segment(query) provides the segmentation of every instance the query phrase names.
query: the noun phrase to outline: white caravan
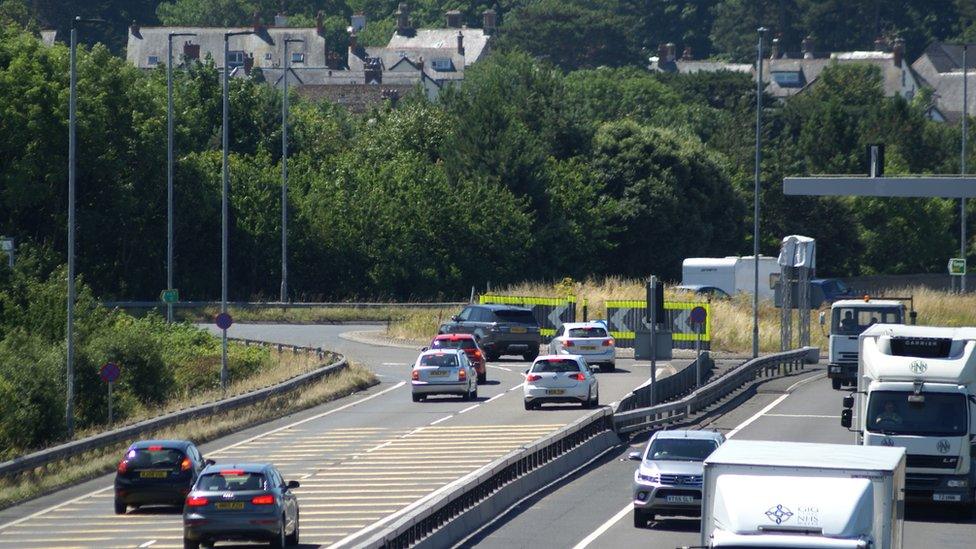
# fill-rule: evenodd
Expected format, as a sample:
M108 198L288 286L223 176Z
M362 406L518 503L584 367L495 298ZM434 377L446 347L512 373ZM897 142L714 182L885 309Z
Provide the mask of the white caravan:
M739 440L731 440L719 447L704 462L703 499L700 545L711 548L847 549L901 549L904 503L905 451L901 448L864 447L848 445Z
M741 293L753 294L755 263L754 256L729 256L724 258L685 258L682 264L682 286L693 286L716 287L731 296ZM777 262L777 258L759 255L759 295L761 299L772 299L774 294L771 285L771 275L780 272L780 267Z
M857 384L859 334L874 324L903 324L905 320L905 306L899 301L878 299L874 300L866 297L862 300L843 300L834 302L831 307L831 317L829 337L829 358L828 375L835 390L841 389L842 385L852 386ZM821 313L821 326L825 325L825 314Z
M856 442L866 446L904 447L907 451L906 500L914 502L953 506L961 518L970 518L973 508L975 475L972 461L974 428L973 419L976 414L976 328L927 327L903 325L876 325L861 333L858 388L854 395L845 397L841 423L850 429L856 415Z

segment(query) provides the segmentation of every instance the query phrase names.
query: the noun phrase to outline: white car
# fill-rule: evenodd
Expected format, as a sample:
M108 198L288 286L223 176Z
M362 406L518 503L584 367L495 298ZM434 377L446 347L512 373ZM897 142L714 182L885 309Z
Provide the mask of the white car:
M565 323L556 332L555 336L549 344L549 353L555 355L576 355L583 356L589 365L599 364L601 371L615 371L615 342L608 332L606 325L601 322L584 322L582 323Z
M576 355L547 355L536 358L531 367L527 370L523 388L525 409L529 410L540 407L545 402L566 403L564 402L580 403L585 407L595 407L599 405L599 386L596 378L583 357Z
M442 349L438 348L421 353L414 364L411 374L412 396L414 402L425 400L427 396L437 394L448 394L459 395L465 400L474 400L478 398L477 372L474 366L469 360L464 350L460 349Z

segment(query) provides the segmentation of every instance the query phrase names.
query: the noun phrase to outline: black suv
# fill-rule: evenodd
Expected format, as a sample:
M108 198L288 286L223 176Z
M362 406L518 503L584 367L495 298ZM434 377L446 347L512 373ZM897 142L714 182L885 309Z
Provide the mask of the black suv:
M527 361L533 361L538 355L541 342L540 328L538 322L530 309L508 305L485 304L467 306L449 322L442 324L439 329L439 334L460 333L471 333L478 339L478 343L485 351L487 360L494 361L504 354L519 354Z

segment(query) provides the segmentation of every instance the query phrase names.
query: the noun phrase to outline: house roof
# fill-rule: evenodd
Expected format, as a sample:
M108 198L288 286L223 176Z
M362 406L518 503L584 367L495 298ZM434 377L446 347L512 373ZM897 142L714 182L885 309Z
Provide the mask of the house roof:
M901 94L911 85L902 73L909 72L913 83L916 79L914 73L904 60L901 67L894 65L894 55L889 52L867 51L833 53L829 58L778 58L768 60L768 69L764 71L763 78L767 85L767 92L776 97L787 97L797 94L815 81L823 70L830 65L854 63L875 65L881 70L883 91L886 97ZM801 72L802 81L796 86L784 86L777 82L773 74L778 72Z
M50 29L40 30L41 41L47 46L52 46L55 42L57 38L58 30Z
M932 64L938 72L943 73L962 69L963 47L962 45L949 44L941 42L932 42L923 53L923 56L928 56ZM967 64L969 69L976 67L976 49L972 50L973 55L967 55Z
M934 89L934 104L946 119L950 122L957 122L961 120L963 108L963 74L960 70L941 74L935 82L931 82ZM967 110L970 115L976 114L976 74L969 73L966 79L968 83Z
M404 50L412 50L416 51L425 50L450 50L457 52L457 36L459 32L463 35L464 59L464 66L468 66L479 60L487 52L490 35L486 35L482 29L462 28L443 28L441 29L417 29L412 36L394 34L386 48L393 51Z
M148 57L153 56L162 64L167 59L168 33L193 33L197 36L174 37L174 57L181 55L183 43L190 42L200 46L200 58L204 59L209 53L218 69L223 67L223 33L253 31L253 27L131 27L128 35L127 60L140 68L152 68ZM317 67L326 67L326 50L324 38L319 35L316 28L267 27L255 34L230 37L230 49L254 56L254 67L270 68L279 66L283 62L284 39L301 39L304 43L289 43L289 53L298 52L306 54L303 62L290 63L294 66Z
M750 74L753 72L753 64L733 63L709 60L683 60L681 59L670 62L661 63L659 57L654 56L649 58L650 65L648 66L649 70L656 72L675 72L683 74L691 74L701 72L718 72L723 71L738 72Z

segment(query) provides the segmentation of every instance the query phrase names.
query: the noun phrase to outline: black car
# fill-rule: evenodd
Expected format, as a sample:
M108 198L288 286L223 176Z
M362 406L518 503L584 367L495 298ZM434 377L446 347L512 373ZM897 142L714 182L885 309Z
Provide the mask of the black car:
M200 452L192 442L183 440L148 440L134 443L126 451L116 469L114 509L116 514L125 514L129 506L137 506L156 504L182 506L187 495L203 469L214 461L204 459Z
M520 354L526 361L533 361L538 355L541 342L540 326L532 311L526 308L507 305L483 304L467 306L449 322L442 324L439 329L439 334L462 333L474 334L479 346L485 351L487 360L495 361L502 355Z

